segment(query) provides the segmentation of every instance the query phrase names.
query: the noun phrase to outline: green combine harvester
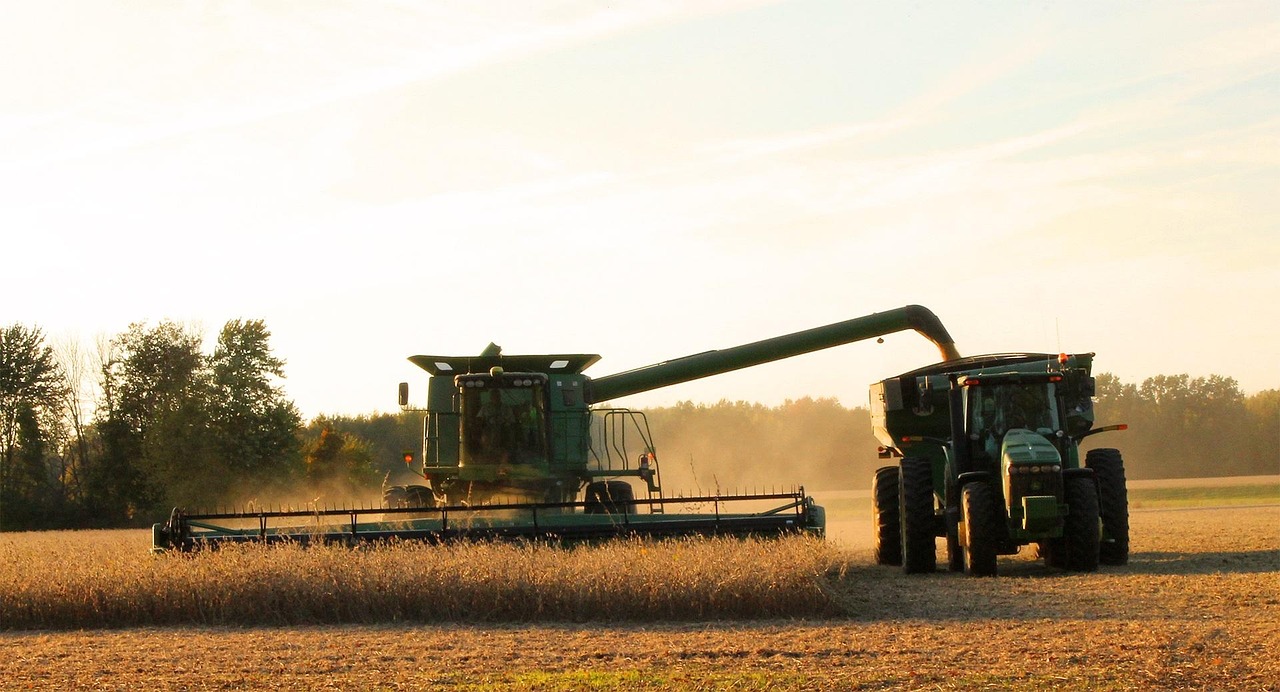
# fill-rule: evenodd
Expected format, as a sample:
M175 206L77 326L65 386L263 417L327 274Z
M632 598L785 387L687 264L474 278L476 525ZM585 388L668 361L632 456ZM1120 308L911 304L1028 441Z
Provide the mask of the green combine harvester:
M1128 561L1129 541L1127 489L1122 457L1117 449L1093 449L1081 458L1080 441L1100 432L1126 429L1124 425L1094 427L1092 354L1011 353L970 357L927 366L875 384L871 387L872 424L884 458L897 457L900 463L878 469L873 480L874 552L879 564L901 565L906 573L930 573L936 570L936 538L945 538L949 570L990 577L997 573L997 556L1017 553L1022 546L1034 545L1049 565L1075 571L1096 571L1099 564L1120 565Z
M353 543L394 539L440 542L464 539L507 539L590 540L617 536L768 535L805 531L821 535L826 527L823 510L800 488L788 492L680 497L664 497L657 453L643 412L601 405L629 395L901 331L913 329L932 341L947 361L960 357L951 338L934 313L920 306L910 306L722 350L709 351L595 379L583 373L600 358L589 354L505 355L493 344L476 356L413 356L409 360L429 373L420 473L423 483L385 488L382 506L369 508L198 513L174 509L168 522L153 526L155 550L188 549L227 542L276 541ZM409 405L408 385L400 384L400 405Z

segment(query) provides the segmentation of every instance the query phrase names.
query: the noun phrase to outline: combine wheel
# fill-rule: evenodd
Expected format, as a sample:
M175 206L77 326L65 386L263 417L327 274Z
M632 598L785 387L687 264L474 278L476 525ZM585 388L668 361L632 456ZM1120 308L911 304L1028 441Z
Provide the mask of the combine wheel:
M1099 492L1099 506L1102 528L1102 539L1099 550L1099 563L1107 565L1127 565L1129 554L1129 522L1126 478L1121 455L1118 449L1105 448L1090 450L1086 456L1086 466L1094 470Z
M633 490L628 482L617 480L610 481L599 481L591 483L586 487L584 514L630 514L634 512L634 505L626 504L634 499Z
M873 523L875 530L873 552L877 564L898 566L902 564L902 549L899 499L900 471L897 466L880 467L875 473L872 490L873 502Z
M962 490L962 508L964 528L964 536L960 542L964 549L964 565L966 573L975 576L997 576L997 553L996 546L999 529L993 491L990 485L984 482L972 482L965 485Z
M900 516L902 551L902 565L905 573L930 573L936 570L935 520L932 469L929 459L917 457L904 457L900 464Z
M1065 554L1061 556L1063 566L1069 571L1092 572L1097 570L1099 562L1100 524L1097 488L1094 479L1086 477L1068 477L1065 481L1065 499L1069 508L1064 524L1064 536L1060 543L1053 546L1054 560L1059 559L1057 555L1059 544Z
M435 498L431 489L425 486L419 485L411 485L404 488L405 493L404 500L407 507L430 507L435 505Z
M390 486L383 489L383 509L393 509L407 506L407 492L405 486Z

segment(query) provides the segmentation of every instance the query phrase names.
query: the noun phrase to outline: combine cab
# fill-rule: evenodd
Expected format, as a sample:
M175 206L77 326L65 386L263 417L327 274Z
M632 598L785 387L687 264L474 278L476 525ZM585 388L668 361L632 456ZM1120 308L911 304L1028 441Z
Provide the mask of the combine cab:
M921 306L906 307L727 349L710 351L594 379L583 373L600 358L592 354L506 355L493 343L477 356L413 356L409 360L429 374L419 484L385 487L382 507L358 509L197 514L175 509L169 521L153 529L156 549L189 548L226 541L275 540L348 542L394 538L439 541L467 538L544 538L571 540L623 535L663 536L713 534L764 535L801 531L823 534L824 513L801 489L785 493L678 498L664 497L657 454L643 412L601 405L620 397L912 328L933 341L946 359L958 357L953 342L934 314ZM409 405L408 384L400 384L400 405Z

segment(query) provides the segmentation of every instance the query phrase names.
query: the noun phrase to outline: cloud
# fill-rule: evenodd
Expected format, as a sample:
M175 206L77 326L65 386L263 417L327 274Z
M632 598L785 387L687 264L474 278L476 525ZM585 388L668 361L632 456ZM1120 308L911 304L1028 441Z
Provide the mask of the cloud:
M203 130L234 126L368 95L420 81L436 79L480 66L663 23L681 22L712 14L737 11L760 2L725 0L697 3L667 1L620 5L568 0L562 2L430 3L362 2L292 5L273 3L156 4L132 6L50 2L23 4L0 28L0 60L29 68L5 71L0 88L11 100L0 104L0 166L38 165L120 149Z

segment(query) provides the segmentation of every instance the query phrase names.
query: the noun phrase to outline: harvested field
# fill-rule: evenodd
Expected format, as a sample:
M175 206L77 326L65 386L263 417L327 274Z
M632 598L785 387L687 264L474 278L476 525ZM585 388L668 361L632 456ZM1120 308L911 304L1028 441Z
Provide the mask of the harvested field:
M815 561L799 571L824 584L823 605L837 610L829 615L769 613L762 618L666 611L661 622L598 615L599 622L536 624L411 623L269 627L158 627L89 631L10 631L0 635L0 679L6 687L185 688L317 688L588 689L604 687L639 689L854 689L859 688L1280 689L1280 541L1280 505L1220 508L1136 509L1133 514L1134 554L1130 565L1087 575L1059 573L1020 557L1002 558L1000 579L971 579L944 573L914 578L871 564L869 548L854 537L835 543L835 569L822 568L831 555L814 547ZM649 554L654 571L618 563L612 569L621 574L634 568L678 591L696 571L669 554ZM44 580L57 585L61 575L84 569L86 560L68 545L75 533L39 548L60 557L42 566ZM766 584L781 555L755 553L751 543L718 546L726 562L741 548L755 567L738 584ZM10 608L13 584L4 582L23 543L54 534L0 537L0 599ZM115 548L118 560L149 564L144 534L132 546ZM244 580L230 572L205 574L209 589L222 577L244 589ZM625 598L627 578L618 577L609 598ZM84 583L63 586L71 599Z

